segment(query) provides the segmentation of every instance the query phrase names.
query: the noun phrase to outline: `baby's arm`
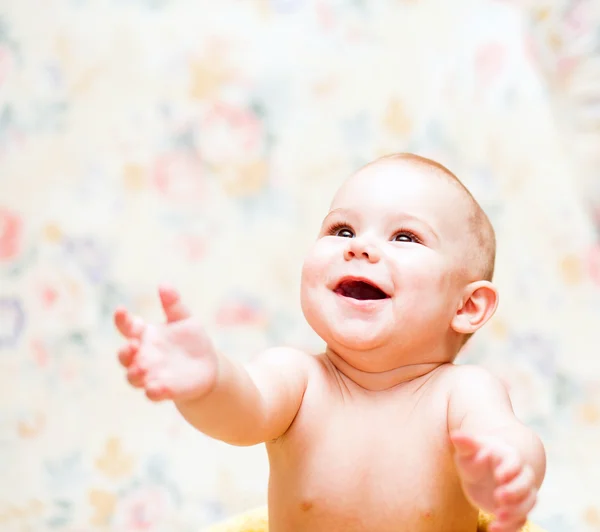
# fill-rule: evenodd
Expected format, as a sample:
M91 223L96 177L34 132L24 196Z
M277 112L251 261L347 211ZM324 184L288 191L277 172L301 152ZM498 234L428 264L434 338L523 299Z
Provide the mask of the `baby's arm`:
M299 409L308 380L310 357L294 349L280 348L268 350L247 365L238 364L216 351L200 323L189 315L176 292L169 288L161 288L159 293L167 324L151 325L121 309L115 311L115 323L120 332L128 341L119 352L119 360L127 370L127 378L134 387L143 388L151 401L173 400L177 408L188 422L203 433L234 445L251 445L276 439L288 429Z
M497 520L489 530L495 531L510 532L518 530L535 504L537 493L545 474L546 462L544 448L538 436L515 417L507 390L500 381L482 368L471 366L459 366L449 399L448 410L448 429L456 451L456 464L465 492L474 505L497 516Z
M208 435L234 445L251 445L275 440L286 432L299 410L308 381L308 355L290 348L271 348L246 365L236 363L219 353L219 372L214 386L209 394L195 399L175 401L176 406L187 421L199 430Z

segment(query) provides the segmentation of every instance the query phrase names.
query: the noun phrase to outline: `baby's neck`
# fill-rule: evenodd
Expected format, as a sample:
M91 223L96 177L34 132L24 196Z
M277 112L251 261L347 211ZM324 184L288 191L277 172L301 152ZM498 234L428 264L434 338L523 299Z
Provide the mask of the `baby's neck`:
M363 389L370 391L383 391L426 375L437 368L449 362L438 362L414 364L409 364L385 371L379 372L368 372L357 368L348 363L340 356L328 347L326 350L325 355L337 371Z

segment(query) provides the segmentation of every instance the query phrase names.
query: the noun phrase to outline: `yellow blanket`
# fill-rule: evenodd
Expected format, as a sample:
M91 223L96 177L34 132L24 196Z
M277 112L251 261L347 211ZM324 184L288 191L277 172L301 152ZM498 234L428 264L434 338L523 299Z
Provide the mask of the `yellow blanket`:
M258 509L242 514L223 523L211 527L205 532L268 532L268 526L267 511L266 506ZM492 520L490 516L480 513L479 520L478 532L485 532L488 528L488 526ZM522 528L522 532L544 532L541 528L529 523Z

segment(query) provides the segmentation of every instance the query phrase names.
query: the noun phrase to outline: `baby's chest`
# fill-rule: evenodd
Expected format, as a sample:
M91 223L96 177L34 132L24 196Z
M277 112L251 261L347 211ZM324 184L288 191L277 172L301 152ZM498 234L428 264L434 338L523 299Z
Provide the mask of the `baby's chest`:
M355 493L359 499L369 494L388 497L396 501L410 499L417 493L436 492L436 484L445 484L444 473L449 471L449 455L444 412L426 411L400 406L361 405L354 408L323 408L302 420L289 442L297 459L299 477L314 489L328 491L322 495L330 495ZM385 486L386 495L381 493Z
M403 530L433 531L450 530L454 532L473 529L475 516L463 495L454 465L447 430L447 404L443 394L407 394L388 401L342 402L323 395L305 397L305 402L294 423L283 439L270 445L271 473L269 496L274 518L282 523L280 530L399 530L398 523L403 523ZM459 520L446 526L448 512L455 512Z

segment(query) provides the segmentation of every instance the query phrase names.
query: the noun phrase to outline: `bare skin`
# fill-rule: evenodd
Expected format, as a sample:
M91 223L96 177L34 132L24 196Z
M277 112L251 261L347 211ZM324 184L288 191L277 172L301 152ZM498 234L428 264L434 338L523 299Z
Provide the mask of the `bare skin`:
M189 423L208 435L236 445L266 444L270 462L269 517L271 531L348 531L475 532L479 507L497 517L490 532L517 532L532 509L545 472L545 455L540 439L516 419L505 388L483 369L452 364L465 335L474 333L492 316L498 302L495 287L464 264L473 244L464 228L467 206L458 189L410 164L369 165L341 187L313 249L307 254L302 277L302 307L308 322L328 345L324 353L315 357L289 348L273 348L243 367L215 350L200 324L192 318L173 288L161 288L160 296L167 323L153 326L119 308L115 314L116 326L128 341L118 353L131 385L144 389L151 401L172 400Z
M451 386L451 366L443 365L421 376L383 392L371 392L361 388L338 371L325 354L312 360L310 381L299 413L290 430L281 438L267 445L272 474L269 487L270 529L276 532L288 530L343 531L375 530L380 531L424 531L473 532L476 528L477 512L466 499L454 466L453 450L446 429L448 396Z

